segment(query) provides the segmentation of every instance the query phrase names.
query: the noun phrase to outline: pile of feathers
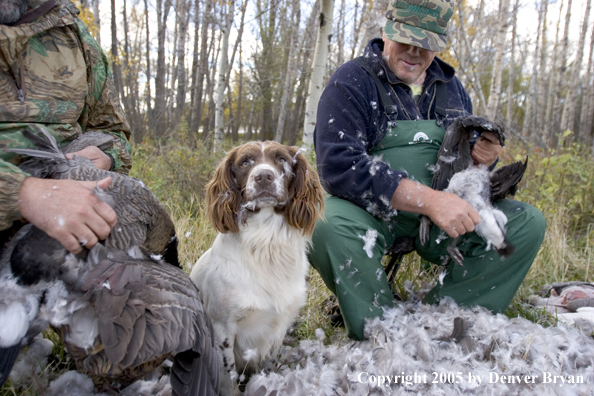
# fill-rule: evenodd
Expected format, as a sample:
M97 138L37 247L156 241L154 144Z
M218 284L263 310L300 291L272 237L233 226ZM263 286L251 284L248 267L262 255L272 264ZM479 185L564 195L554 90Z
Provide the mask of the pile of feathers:
M317 395L478 395L594 395L594 339L581 329L561 323L557 326L545 327L523 318L509 318L501 314L495 315L480 307L471 308L459 307L453 300L446 298L438 305L424 305L417 301L402 302L398 307L385 310L383 317L369 321L366 327L367 341L349 341L338 328L330 341L322 329L316 330L316 340L302 340L295 346L283 346L278 359L268 362L268 368L251 377L244 392L246 396ZM95 391L91 380L83 374L71 370L50 383L47 394L53 396L63 395L77 388L76 396L104 395ZM136 382L122 391L122 395L159 396L171 396L168 375ZM11 375L14 384L32 381L32 377L16 378L23 369L17 369ZM35 361L24 351L18 360L28 359L29 364ZM38 372L37 381L46 382L43 374ZM556 383L544 383L546 374L551 382L556 376ZM571 384L566 381L570 378L584 383ZM31 366L23 371L32 373ZM384 376L381 386L379 376ZM387 376L392 376L389 386Z
M562 324L547 328L523 318L509 318L501 314L495 315L483 308L465 308L457 306L453 300L446 298L438 305L424 305L419 302L406 302L395 308L384 311L383 317L369 321L365 329L368 340L361 342L345 340L325 346L325 334L320 329L316 333L318 340L301 341L298 347L284 349L276 369L267 373L263 372L250 378L245 394L251 396L296 395L458 395L594 395L594 340L579 329ZM570 384L571 380L584 383ZM390 385L387 376L392 376Z

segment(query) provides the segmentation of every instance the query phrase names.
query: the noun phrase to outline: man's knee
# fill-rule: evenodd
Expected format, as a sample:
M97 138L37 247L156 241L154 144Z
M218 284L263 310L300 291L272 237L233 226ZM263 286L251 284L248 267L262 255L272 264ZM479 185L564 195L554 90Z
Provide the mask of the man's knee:
M534 236L535 240L539 240L541 243L544 238L545 233L546 229L546 221L542 212L533 206L529 205L531 216L530 224L529 225L530 229L534 230Z
M518 228L522 235L521 239L523 243L529 246L535 245L534 246L539 247L544 238L546 229L546 221L541 211L531 205L523 203L522 210L525 212L519 224L509 224L508 228Z

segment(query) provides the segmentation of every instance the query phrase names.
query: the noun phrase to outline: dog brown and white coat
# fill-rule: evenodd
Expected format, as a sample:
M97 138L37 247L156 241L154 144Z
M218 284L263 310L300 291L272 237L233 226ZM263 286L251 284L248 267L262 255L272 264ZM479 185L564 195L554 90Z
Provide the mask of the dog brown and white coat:
M204 304L213 323L216 339L222 355L222 393L231 393L231 374L253 371L261 360L273 354L280 346L286 332L306 300L306 275L309 267L306 254L316 221L320 218L324 204L324 194L318 176L298 149L273 142L251 142L231 150L215 171L214 177L207 186L208 217L219 232L213 245L198 261L192 270L191 277L201 291Z

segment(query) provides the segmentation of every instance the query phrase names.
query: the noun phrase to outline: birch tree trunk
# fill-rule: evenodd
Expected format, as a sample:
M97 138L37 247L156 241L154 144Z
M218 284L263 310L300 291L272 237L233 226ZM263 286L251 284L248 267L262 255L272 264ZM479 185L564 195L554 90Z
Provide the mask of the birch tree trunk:
M536 46L534 51L532 72L529 87L529 94L526 101L527 102L521 134L525 137L533 134L534 130L533 129L533 110L536 106L537 88L538 66L538 62L536 61L539 57L540 51L540 40L543 22L543 16L544 2L549 0L541 0L538 21L537 35L536 42Z
M567 65L567 54L569 42L569 26L571 15L571 10L572 0L568 0L564 28L564 34L562 42L562 47L559 59L560 65L558 72L556 76L557 80L554 97L555 103L553 108L551 124L551 140L554 148L556 146L557 138L560 131L561 107L561 103L563 83L565 80L565 76Z
M154 126L153 119L154 121L151 99L152 98L151 91L151 78L152 80L151 71L150 46L151 43L150 38L150 29L148 7L148 1L144 0L145 12L146 36L145 42L145 46L146 54L145 52L146 71L145 96L146 106L147 122L149 126L149 129Z
M192 102L191 110L192 118L191 116L190 130L198 137L200 121L202 121L203 109L203 100L204 78L208 68L209 47L208 42L208 28L211 20L212 0L206 0L205 9L202 21L200 53L200 58L196 80L194 96L194 100ZM206 139L206 135L204 132L202 138ZM212 45L214 40L210 40Z
M172 131L177 123L174 119L174 105L175 101L173 97L177 81L177 52L176 50L179 37L179 24L174 22L174 28L171 54L166 61L167 69L167 78L165 83L166 89L166 113L168 118L167 125L167 130ZM178 15L177 11L174 6L174 14ZM169 44L165 46L169 49Z
M177 77L177 90L175 114L173 122L173 129L181 121L186 101L186 90L187 82L185 65L186 39L188 30L190 11L190 1L186 0L177 0L178 39L177 42L176 54L177 60L177 69L176 73Z
M206 90L203 102L204 110L199 111L205 113L205 117L203 123L203 139L206 143L210 139L214 126L214 119L213 115L214 107L214 98L215 74L218 68L214 67L210 71L208 68L209 63L214 65L218 63L221 39L220 33L215 40L214 29L213 32L213 36L210 41L208 55L211 60L206 62L205 76Z
M231 73L233 69L234 61L238 48L242 40L245 24L245 18L248 4L248 0L245 0L242 6L240 7L241 11L241 18L238 30L237 36L229 63L230 66L228 67L226 79L228 86L230 81Z
M344 55L345 33L345 11L346 13L345 4L345 0L341 0L341 4L338 23L337 24L337 38L336 42L337 44L337 48L336 65L339 66L344 63Z
M547 60L550 54L550 50L547 44L547 34L548 28L547 24L549 0L543 0L544 4L542 30L541 34L540 61L538 79L535 98L533 100L534 105L533 120L534 132L538 134L538 138L545 143L546 139L543 132L544 118L548 115L544 113L546 106L546 98L548 97L547 86L547 82L550 76L546 71L547 65Z
M229 100L229 116L228 130L232 137L232 142L237 142L238 138L239 120L241 113L242 78L241 65L241 45L245 23L245 17L247 9L248 0L245 0L240 7L241 11L241 19L239 25L237 36L233 49L226 76L227 87ZM237 114L233 116L233 105L231 88L230 87L231 75L233 68L235 57L239 47L240 57L239 62L240 66L238 96Z
M355 6L354 25L354 30L353 35L354 37L353 44L350 56L350 59L353 59L359 46L359 39L360 33L362 29L362 25L364 20L365 12L369 2L369 0L363 0L363 4L361 7L361 16L358 21L357 19L359 7L359 2L357 1Z
M569 87L567 91L566 101L561 124L561 131L570 130L575 132L575 114L577 97L576 93L580 79L579 77L583 58L585 39L588 26L588 22L591 6L591 0L587 0L585 12L576 55L571 71L569 79Z
M192 146L195 147L196 141L196 136L194 132L194 122L196 115L194 111L196 91L196 87L198 83L197 79L199 64L199 49L200 15L200 0L195 0L194 11L194 32L193 51L191 72L190 97L190 109L187 120L189 131L189 135Z
M543 128L543 136L550 146L553 142L554 128L552 127L553 119L553 111L556 101L556 95L557 79L559 78L557 65L558 61L557 60L559 53L559 38L561 19L559 16L557 23L556 30L555 43L553 48L553 52L551 64L551 70L547 92L548 93L546 103L545 118ZM561 0L560 10L562 11L564 0Z
M239 139L239 130L241 123L242 112L243 100L243 74L242 51L242 43L240 40L239 45L239 65L238 90L238 94L237 109L236 118L233 125L232 136L233 143L237 143Z
M303 147L309 150L313 145L313 133L315 128L318 103L324 87L324 78L326 70L326 65L328 53L328 48L332 31L332 22L334 6L334 0L322 0L319 18L319 29L314 54L312 68L312 73L308 89L308 97L306 103L306 110L304 123L303 142Z
M491 84L491 88L489 96L489 102L487 108L487 117L494 120L496 118L501 94L501 84L503 69L503 57L506 41L507 30L509 26L508 21L508 16L509 0L500 0L499 9L499 26L496 41L496 52L494 62Z
M157 67L155 81L155 94L154 121L156 124L155 137L158 139L163 137L167 129L166 116L166 90L165 81L166 77L165 48L168 15L171 7L171 0L157 0L157 36L158 40L157 57Z
M213 151L217 152L222 149L222 144L224 132L224 94L227 83L228 56L229 36L233 20L235 0L229 1L229 9L220 26L222 39L221 44L220 56L218 70L218 76L216 93L215 114L215 133Z
M460 65L461 72L471 81L471 85L477 96L479 101L479 106L484 113L487 113L486 101L483 94L480 84L480 80L476 73L475 68L471 64L468 68L465 64L465 58L472 59L472 51L465 28L465 14L461 2L457 3L459 14L459 20L460 24L458 32L462 38L463 43L467 56L463 57L457 51L455 47L454 50Z
M118 43L117 34L117 25L115 4L115 0L111 0L111 51L113 76L115 85L120 99L123 97L123 87L122 80L120 63L119 58Z
M96 40L99 45L100 47L101 45L101 33L100 35L101 28L101 24L99 8L99 0L93 0L92 3L93 7L93 11L95 23L97 34Z
M296 145L299 137L302 133L303 125L305 114L307 87L308 89L311 73L311 59L313 55L309 48L315 47L315 42L317 38L318 22L318 16L320 9L320 3L316 2L307 20L299 45L299 54L296 58L300 59L297 72L298 84L296 88L295 103L291 116L291 120L286 129L288 133L287 142L290 145Z
M280 22L282 11L279 7L274 6L274 0L256 1L258 15L257 19L260 38L260 49L253 55L254 61L255 77L259 91L259 100L262 116L261 118L262 122L258 138L261 140L274 140L274 98L276 81L280 80L280 75L277 68L275 67L279 57L279 49L277 45L278 39L278 30L281 24Z
M129 42L129 29L126 2L123 2L123 7L122 11L124 30L124 61L123 63L125 79L125 83L123 86L123 98L126 112L128 117L131 130L131 137L133 142L135 141L137 133L140 128L140 123L137 116L137 104L136 106L137 96L133 87L137 84L132 75L132 68L130 62L131 48Z
M515 80L515 70L516 66L515 61L515 57L517 34L517 13L519 4L519 0L515 0L512 16L512 26L511 49L510 55L509 78L507 89L507 100L506 119L506 123L509 127L513 127L513 115L514 111L513 107L514 103L513 96L514 96Z
M594 112L593 106L594 104L594 87L592 83L593 70L592 69L594 58L594 28L593 28L591 37L589 54L585 80L585 87L583 95L583 100L581 114L581 130L580 135L584 144L589 145L591 144L592 131Z
M470 46L474 48L474 40L479 37L479 33L483 30L485 26L484 21L484 0L480 0L479 3L474 12L474 17L470 29L476 31L469 40ZM464 1L459 1L460 7L464 7Z
M281 99L279 115L276 128L275 139L276 142L282 143L284 133L284 129L287 112L287 104L293 93L292 86L295 67L295 48L298 41L300 18L300 0L293 0L293 5L292 9L293 21L291 28L290 43L287 66L283 88L283 93Z
M253 127L254 111L254 106L255 100L252 98L251 102L250 111L249 115L247 128L246 132L244 136L244 139L247 143L247 141L251 140Z
M355 56L361 56L367 44L372 38L381 37L381 33L386 21L385 14L388 7L388 0L374 0L372 6L365 15L364 29L356 51ZM322 9L325 1L323 0L322 3Z

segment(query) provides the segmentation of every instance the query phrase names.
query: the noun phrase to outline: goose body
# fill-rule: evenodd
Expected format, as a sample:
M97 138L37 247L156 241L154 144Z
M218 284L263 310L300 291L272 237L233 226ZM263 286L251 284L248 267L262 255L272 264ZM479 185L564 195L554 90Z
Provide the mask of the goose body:
M527 161L514 163L503 167L494 172L490 172L486 165L476 164L471 155L472 149L472 141L485 132L491 132L495 134L503 147L505 140L505 135L501 127L495 123L479 116L458 117L447 130L442 144L440 148L432 182L432 189L453 193L464 199L472 205L481 217L481 221L474 230L488 243L488 247L494 247L501 257L506 257L513 253L514 248L505 237L507 218L504 213L493 207L493 202L514 194L527 166ZM453 239L448 248L449 255L458 265L463 265L463 257L456 246L460 236ZM420 226L420 240L423 245L428 240L431 223L428 217L423 217Z

